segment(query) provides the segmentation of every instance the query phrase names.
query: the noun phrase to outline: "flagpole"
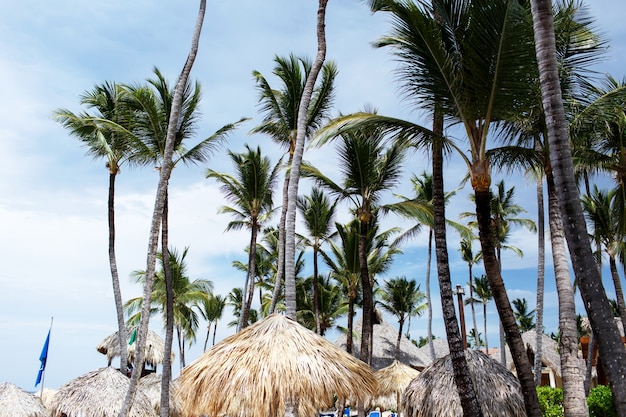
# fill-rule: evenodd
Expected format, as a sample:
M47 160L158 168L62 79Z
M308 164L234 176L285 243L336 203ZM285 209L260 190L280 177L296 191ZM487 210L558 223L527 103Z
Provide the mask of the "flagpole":
M43 401L43 392L45 376L45 370L47 362L48 352L46 349L46 364L43 365L43 370L41 380L40 397ZM51 332L53 321L53 317L51 317L51 322L49 330L48 337L45 343L49 343L49 339Z

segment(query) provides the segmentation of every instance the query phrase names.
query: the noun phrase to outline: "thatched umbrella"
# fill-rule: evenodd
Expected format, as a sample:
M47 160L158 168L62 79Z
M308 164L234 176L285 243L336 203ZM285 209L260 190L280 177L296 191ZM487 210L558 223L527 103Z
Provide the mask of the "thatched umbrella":
M0 383L0 417L47 417L47 412L40 398L28 392L9 382Z
M161 406L161 389L162 377L160 374L152 373L139 379L139 388L149 399L158 415L160 414ZM178 417L182 416L181 411L181 402L177 395L176 390L179 383L178 379L170 381L169 400L169 417Z
M52 400L57 391L56 389L48 388L44 388L42 391L41 395L41 399L43 403L44 407L46 407L46 409L49 409Z
M89 372L74 379L62 386L54 396L50 406L50 417L79 417L86 416L109 417L117 417L122 407L129 385L129 379L117 370L111 367L108 367ZM157 415L146 395L138 390L128 417L156 417Z
M377 392L377 398L373 400L373 404L389 409L399 410L400 400L401 395L412 380L418 376L420 372L398 361L394 361L391 365L380 370L376 371L375 375L379 383L379 388Z
M153 331L149 329L147 336L145 358L145 363L153 367L159 364L163 363L164 358L165 344L163 338ZM109 367L113 358L120 356L120 348L118 336L118 331L108 336L100 342L96 348L97 351L107 356ZM127 350L129 363L133 364L137 343L128 344ZM130 336L137 327L127 327L127 334ZM175 356L172 352L172 358Z
M501 364L479 351L466 349L465 354L470 374L484 417L526 417L524 403L520 384L516 377ZM453 374L452 362L449 355L435 361L408 385L402 397L402 403L405 414L409 417L454 417L463 415L462 409Z
M378 384L370 367L318 335L285 316L274 314L223 340L209 349L199 358L183 370L180 380L179 394L182 401L184 415L199 415L239 417L272 417L284 415L289 404L298 406L298 415L305 416L316 415L319 409L332 405L334 394L339 398L366 399L374 394Z

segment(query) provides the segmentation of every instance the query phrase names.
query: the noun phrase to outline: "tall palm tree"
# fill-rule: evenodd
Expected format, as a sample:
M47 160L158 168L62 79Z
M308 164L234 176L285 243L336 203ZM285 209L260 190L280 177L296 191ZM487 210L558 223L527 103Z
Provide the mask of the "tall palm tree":
M524 298L518 298L511 301L515 310L515 317L518 322L518 326L522 333L534 329L535 327L534 317L535 313L535 309L529 311L528 301Z
M128 109L124 107L124 97L126 90L117 83L107 82L100 85L96 85L93 90L83 93L80 98L81 105L95 111L94 115L87 112L76 114L67 109L59 109L54 112L54 119L60 123L87 148L87 152L94 157L106 159L106 167L109 174L108 201L108 251L113 291L116 308L120 349L120 370L128 369L127 343L128 337L124 323L123 302L120 285L115 248L115 182L123 164L127 162L132 162L133 146L132 136L110 128L107 124L103 124L99 120L105 120L117 125L127 126L132 120L127 113Z
M360 131L354 130L343 134L337 146L339 162L339 168L342 178L341 184L336 183L316 168L308 165L302 166L303 174L315 179L318 184L330 191L332 195L340 199L350 200L356 216L360 223L359 254L361 286L363 298L363 322L360 358L368 363L371 359L371 353L369 347L372 339L374 307L373 302L373 288L367 258L367 238L370 225L375 214L374 208L379 204L384 193L389 191L398 184L401 174L401 165L403 158L402 146L397 141L385 147L385 139L379 130L369 129Z
M582 198L583 209L588 220L589 220L590 232L594 239L599 244L598 251L598 264L601 264L602 251L606 253L608 257L610 270L615 289L617 306L624 330L626 327L626 306L620 277L617 268L617 258L619 254L624 252L624 235L622 232L621 223L623 222L624 212L619 200L619 189L606 190L601 190L595 185L591 195L584 195Z
M337 200L332 204L320 188L314 187L311 191L310 195L298 198L298 208L302 216L305 228L313 240L305 241L306 245L312 247L313 251L313 307L316 326L315 327L317 333L321 335L321 329L319 305L318 280L318 255L322 245L331 235L333 222Z
M476 320L475 307L474 309L475 303L470 300L474 299L472 280L473 278L473 266L479 262L482 256L483 255L479 252L474 256L472 245L472 241L477 237L471 236L466 236L461 238L460 243L460 247L461 257L468 265L469 281L468 279L469 297L464 301L465 305L470 304L472 317L473 328L473 332L469 331L475 336L474 339L478 342L480 342L479 334ZM479 343L477 347L481 347Z
M439 106L446 117L463 124L469 141L470 155L461 154L468 166L476 200L476 207L484 266L490 281L499 314L507 335L507 340L512 351L529 416L540 416L540 411L530 365L512 311L496 258L491 226L490 199L489 191L491 180L489 161L486 155L489 132L492 122L502 120L524 107L527 96L529 71L534 62L531 44L532 34L526 17L527 11L520 3L506 0L483 2L444 1L370 0L373 10L390 11L394 17L394 26L392 34L381 39L376 45L393 47L400 64L398 71L407 81L405 89L411 100L426 107Z
M396 360L398 359L400 350L400 345L404 323L412 315L421 315L426 308L426 304L424 303L425 295L421 290L415 280L409 280L405 277L397 277L385 281L383 288L380 294L381 298L381 307L398 318L399 330L396 344L395 355Z
M244 305L239 320L238 331L248 326L248 316L251 308L254 289L256 266L255 266L258 232L265 221L271 216L273 209L273 191L275 186L279 164L273 166L269 158L262 155L259 147L255 150L246 145L246 152L241 153L227 152L235 169L234 175L223 173L219 173L211 169L207 170L206 178L214 179L220 184L220 188L228 201L232 202L236 206L223 206L219 212L230 214L236 218L227 225L227 230L238 230L246 226L250 231L250 237L248 263L248 268L244 288Z
M171 255L168 259L172 276L172 285L175 301L173 305L174 326L177 335L179 351L179 357L181 369L186 365L185 358L186 344L191 345L196 339L202 307L208 300L213 288L213 284L210 280L200 279L192 280L188 277L186 259L189 249L187 246L180 255L174 247L168 251ZM154 278L155 282L150 300L151 304L150 314L154 315L158 313L162 314L164 325L166 322L167 308L167 294L165 274L165 260L161 252L157 256L161 265ZM125 304L125 310L128 315L127 325L132 326L138 325L142 318L142 307L145 300L140 296L128 300ZM145 270L136 270L131 275L137 283L145 283L147 278Z
M288 149L289 157L285 166L290 169L295 149L297 132L297 118L304 89L311 70L312 63L307 58L299 58L292 54L287 58L276 56L274 60L276 64L272 73L282 81L282 86L280 90L273 89L267 79L259 71L253 71L259 93L259 100L264 117L262 123L251 130L251 133L263 133L268 135L278 144ZM326 62L321 69L321 81L313 91L305 125L306 137L310 136L320 125L327 116L334 98L334 82L337 72L336 65L332 62ZM274 311L282 286L284 267L285 237L285 227L288 201L289 173L287 169L284 180L281 214L279 222L279 233L277 267L276 279L280 284L274 286L275 291L270 308L270 314Z

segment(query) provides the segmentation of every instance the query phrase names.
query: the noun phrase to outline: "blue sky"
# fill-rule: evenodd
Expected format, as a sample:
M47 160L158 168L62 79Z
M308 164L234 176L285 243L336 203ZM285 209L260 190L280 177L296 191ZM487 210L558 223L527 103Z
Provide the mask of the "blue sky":
M3 261L0 277L0 378L32 391L39 364L38 357L51 321L54 316L45 386L56 388L75 377L106 364L106 359L94 349L116 326L107 252L106 196L109 179L103 161L86 158L84 149L50 118L53 110L62 107L79 111L79 94L104 81L140 82L151 76L155 65L174 84L188 51L199 2L190 0L132 1L112 0L98 5L74 0L48 2L26 0L1 7L0 22L0 152L4 159L0 167L0 251ZM252 71L256 69L271 79L274 55L315 56L315 0L231 1L209 2L198 56L192 75L203 87L202 116L197 138L207 137L222 126L245 116L254 118L233 135L227 147L240 151L245 144L258 145L276 161L279 154L266 137L246 135L259 119ZM420 121L421 116L400 101L393 72L394 64L388 51L373 49L369 43L385 33L389 22L384 16L372 15L360 0L331 0L327 15L328 58L336 61L339 71L335 112L349 113L372 103L382 114ZM243 283L244 277L230 266L233 260L244 260L247 233L223 233L229 218L216 212L225 203L215 184L203 178L207 166L176 168L170 184L171 244L180 249L189 246L188 267L190 277L212 279L217 293L224 294ZM131 271L145 268L147 237L157 178L153 170L124 169L117 182L117 255L124 300L141 294L141 289L129 279ZM604 0L589 2L591 12L611 43L608 59L598 70L623 79L626 53L624 46L626 3ZM535 301L536 236L521 230L515 231L512 243L524 250L524 259L506 254L503 276L511 299L524 297L533 305ZM405 275L423 284L426 260L425 239L420 239L407 246L388 277ZM515 185L519 203L527 209L529 217L535 217L534 185L517 178L504 177L509 185ZM545 325L548 331L556 331L556 294L548 265ZM454 284L467 282L467 266L458 260L455 237L449 236ZM328 152L312 151L305 157L329 173L335 162ZM453 159L447 169L447 188L455 188L466 170ZM447 210L450 217L472 208L465 188ZM498 345L495 308L489 306L489 346ZM416 154L405 171L408 177L427 168L425 159ZM437 286L433 284L436 336L443 336ZM225 172L231 170L222 151L210 162L210 168ZM425 335L426 321L413 319L411 333L414 338ZM187 356L188 363L201 355L202 334ZM233 332L222 323L218 331L218 339ZM395 192L408 194L406 185ZM152 328L160 331L160 324L154 320ZM494 173L494 182L503 177Z

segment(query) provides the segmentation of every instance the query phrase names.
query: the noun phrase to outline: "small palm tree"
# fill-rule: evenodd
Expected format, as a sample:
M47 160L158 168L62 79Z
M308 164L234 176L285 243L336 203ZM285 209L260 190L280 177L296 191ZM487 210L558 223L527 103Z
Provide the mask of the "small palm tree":
M210 336L212 326L213 328L213 337L212 342L213 346L215 343L218 321L222 318L225 306L227 301L225 297L211 293L208 296L206 300L202 300L201 313L203 317L208 323L206 336L203 350L206 351L209 338Z
M535 309L529 311L527 300L524 298L518 298L511 301L515 310L514 314L521 332L523 333L527 331L535 328L534 318L535 314Z
M481 304L483 307L483 319L485 352L488 354L489 348L488 349L487 328L487 304L494 298L490 288L488 279L484 274L479 277L474 277L472 284L474 297L467 298L464 304Z
M244 288L244 305L239 319L238 330L248 326L248 317L251 307L254 290L256 266L255 265L258 233L263 224L273 213L273 192L276 182L278 165L273 166L269 158L262 155L259 147L255 150L246 145L246 152L241 153L227 152L235 168L235 175L219 173L211 169L207 170L206 177L217 180L227 200L235 204L235 206L223 206L219 212L230 214L236 218L227 225L227 230L238 230L246 226L250 231L250 238L248 264L248 268Z
M420 316L428 306L424 303L425 295L420 289L415 280L408 280L405 276L395 278L385 281L383 288L380 294L381 300L380 304L383 309L394 315L398 318L399 330L396 344L395 359L397 360L399 356L402 332L405 321L412 315Z

